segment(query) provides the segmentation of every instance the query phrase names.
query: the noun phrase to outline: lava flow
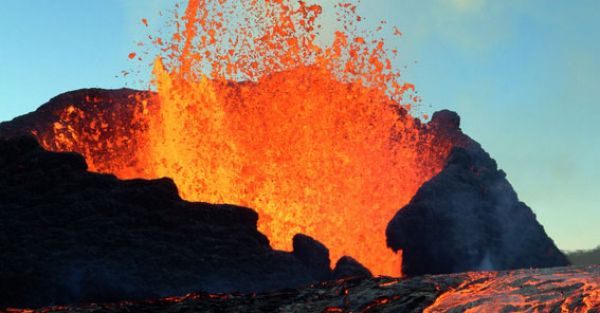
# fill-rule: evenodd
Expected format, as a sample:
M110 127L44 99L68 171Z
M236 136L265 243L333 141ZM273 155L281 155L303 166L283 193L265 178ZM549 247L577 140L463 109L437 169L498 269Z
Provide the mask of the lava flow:
M319 44L322 27L317 23L322 7L298 2L265 0L261 1L190 0L185 10L175 9L174 34L166 38L150 36L151 44L162 52L154 63L154 93L144 93L124 99L117 111L100 113L102 107L88 115L81 105L94 105L105 100L88 98L87 104L75 103L57 114L60 118L49 131L36 134L46 149L83 153L93 171L112 173L121 178L153 178L166 176L174 179L183 198L196 201L237 204L253 208L260 214L258 229L268 236L274 248L290 250L293 234L304 233L324 243L330 250L333 262L345 254L356 258L375 274L401 275L401 257L386 248L385 227L397 210L407 203L419 187L440 170L453 143L410 115L411 109L418 101L411 84L400 82L400 72L393 68L391 59L396 52L387 48L376 32L358 32L356 25L361 18L355 14L356 5L340 4L336 7L343 27L334 33L332 44Z
M596 266L577 267L512 271L508 272L474 272L449 275L423 276L410 279L399 279L386 277L370 278L356 278L325 282L297 289L292 289L264 294L218 294L194 293L183 296L135 302L125 302L74 306L52 307L35 310L10 309L6 312L18 313L121 312L163 312L167 311L212 312L234 311L249 312L275 311L282 312L425 312L433 313L442 312L561 312L586 313L597 312L600 308L600 268Z

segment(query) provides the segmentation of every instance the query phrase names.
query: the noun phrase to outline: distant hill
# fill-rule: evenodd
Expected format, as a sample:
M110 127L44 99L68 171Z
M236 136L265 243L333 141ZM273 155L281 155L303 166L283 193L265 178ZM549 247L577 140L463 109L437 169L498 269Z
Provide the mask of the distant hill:
M600 245L594 249L588 250L581 250L570 252L566 252L568 258L573 265L583 265L600 264Z

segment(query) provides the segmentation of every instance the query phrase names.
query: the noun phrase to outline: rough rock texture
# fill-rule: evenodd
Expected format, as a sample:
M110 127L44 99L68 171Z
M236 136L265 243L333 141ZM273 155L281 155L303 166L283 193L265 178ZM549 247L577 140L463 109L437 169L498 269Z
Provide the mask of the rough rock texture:
M298 289L292 289L262 294L191 294L181 297L175 297L148 301L66 307L55 307L27 313L74 312L96 313L121 312L177 312L181 313L194 312L298 312L307 313L338 312L466 312L551 312L581 312L596 313L600 312L600 266L525 270L510 272L487 272L434 276L426 276L407 279L396 279L387 277L371 278L355 278L322 283Z
M569 264L566 258L547 235L530 208L518 199L517 195L507 180L504 172L498 169L495 161L475 142L471 142L466 148L454 148L443 170L420 188L409 204L400 210L386 228L388 246L395 250L403 249L403 273L411 276L427 274L436 274L462 272L476 270L498 270L537 267L565 266Z
M35 132L43 133L57 121L58 114L62 113L70 106L74 107L94 116L99 119L111 122L111 127L116 128L120 127L117 122L120 118L129 121L127 127L132 127L134 117L133 113L142 101L152 102L153 93L149 91L143 91L125 88L111 90L92 88L72 91L61 94L51 99L46 103L40 106L37 110L21 116L17 117L10 121L0 122L0 137L16 137L21 136L26 133Z
M332 274L334 280L340 279L348 277L371 277L372 275L370 271L353 258L348 256L344 256L338 260Z
M271 250L266 237L256 230L257 214L250 209L228 205L216 205L186 202L180 199L176 187L170 179L120 181L112 176L87 172L84 160L80 155L69 153L53 153L42 150L34 138L0 139L0 306L22 306L33 307L90 301L112 301L126 299L158 297L201 290L209 292L260 291L299 286L317 280L302 262L292 254Z
M298 234L293 237L293 255L301 261L308 268L311 273L311 276L315 278L319 281L327 280L330 279L331 274L329 254L329 250L321 243L308 236L302 234Z

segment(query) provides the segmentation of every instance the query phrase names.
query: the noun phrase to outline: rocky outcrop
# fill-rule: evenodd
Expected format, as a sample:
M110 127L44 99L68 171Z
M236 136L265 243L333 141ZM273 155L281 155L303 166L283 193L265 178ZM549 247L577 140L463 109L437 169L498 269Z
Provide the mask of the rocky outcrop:
M67 112L70 106L84 114L94 116L97 120L110 123L110 129L98 127L105 131L115 131L125 127L132 129L135 125L135 112L140 109L140 103L145 102L152 105L154 93L147 91L143 91L125 88L111 90L94 88L66 92L54 97L34 111L17 117L10 121L0 122L0 137L18 137L27 134L36 133L42 135L49 132L55 122L59 121L62 113ZM126 125L119 123L121 120L126 121Z
M510 272L488 272L418 277L410 279L398 279L386 277L370 278L354 278L327 282L301 288L261 294L215 294L197 293L179 297L133 302L65 307L46 308L35 312L14 310L13 313L73 313L77 312L94 313L141 312L220 312L302 312L311 313L334 312L402 312L410 313L437 312L600 312L600 267L587 267L526 270Z
M370 271L365 267L353 258L348 256L344 256L338 260L332 274L333 279L340 279L350 277L371 277L372 275Z
M94 172L115 174L124 170L131 171L136 174L126 176L132 178L149 178L144 174L147 169L134 166L140 162L138 152L146 143L148 138L143 135L149 126L144 114L147 109L155 106L154 93L123 88L111 90L93 88L71 91L58 95L39 107L36 111L17 117L10 121L0 122L0 138L13 138L34 135L42 146L47 150L59 152L67 151L78 152L86 157L88 164Z
M474 141L462 148L454 148L443 170L420 188L409 204L400 210L390 222L386 230L388 247L403 251L403 273L411 276L429 274L455 273L477 270L496 270L561 266L568 265L567 259L547 235L530 208L518 199L517 195L507 180L504 172L498 169L495 161Z
M293 254L272 250L266 237L256 230L257 214L250 209L229 205L217 205L187 202L180 199L176 186L170 179L121 181L112 176L87 172L84 158L74 153L53 153L42 150L34 138L20 138L0 141L0 306L35 307L69 303L108 301L159 297L201 290L210 292L261 291L298 286L321 279L303 263L306 259ZM319 267L323 261L317 258Z
M321 243L308 236L302 234L298 234L293 237L293 255L300 260L308 268L311 273L311 276L315 278L319 281L322 281L330 279L331 273L330 265L329 250Z

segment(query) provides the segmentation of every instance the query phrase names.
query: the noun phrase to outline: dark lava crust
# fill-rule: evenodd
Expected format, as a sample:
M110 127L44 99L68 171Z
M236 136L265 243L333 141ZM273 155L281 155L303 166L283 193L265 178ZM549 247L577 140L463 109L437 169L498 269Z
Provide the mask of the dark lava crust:
M297 289L290 289L261 294L217 294L195 293L184 296L144 301L48 308L28 313L115 313L136 312L143 313L166 312L191 313L196 312L219 313L254 312L286 312L311 313L356 312L416 313L425 311L432 312L464 312L468 309L472 312L565 312L579 312L596 313L600 312L600 266L578 267L512 271L508 272L485 272L419 277L408 279L399 279L386 277L372 278L353 278L321 283Z

